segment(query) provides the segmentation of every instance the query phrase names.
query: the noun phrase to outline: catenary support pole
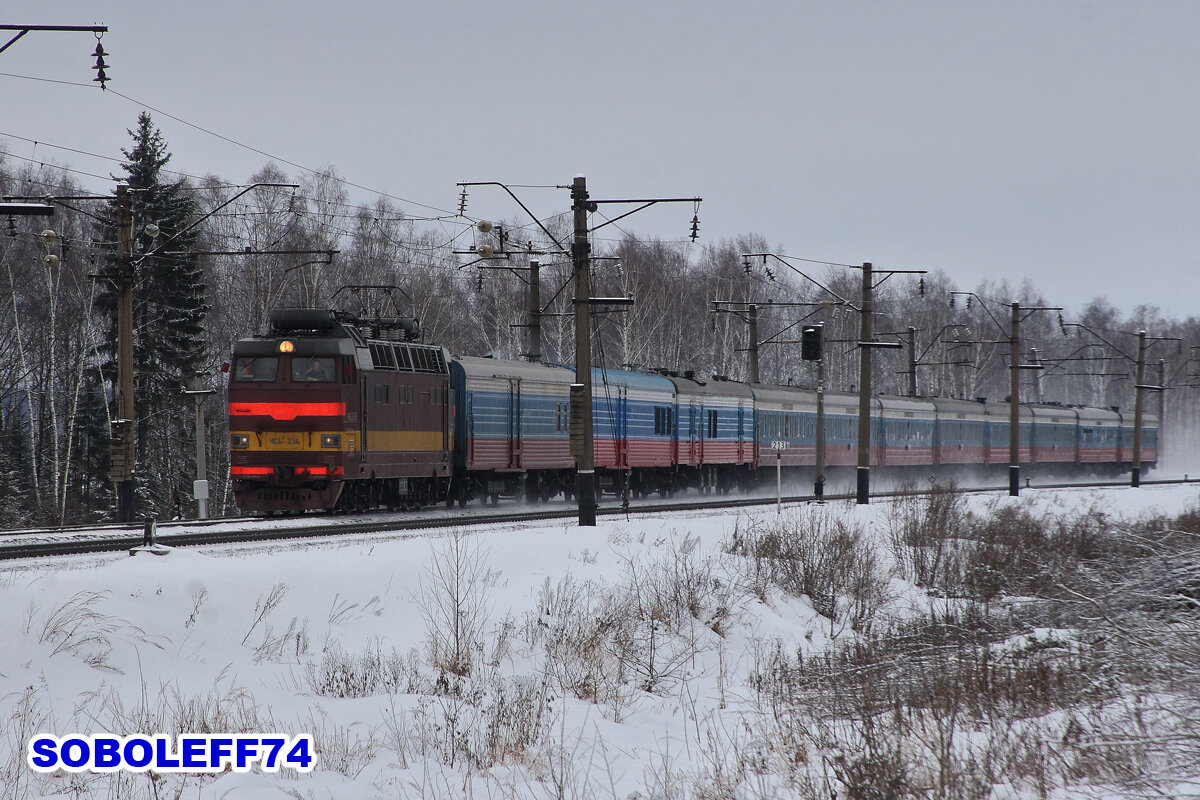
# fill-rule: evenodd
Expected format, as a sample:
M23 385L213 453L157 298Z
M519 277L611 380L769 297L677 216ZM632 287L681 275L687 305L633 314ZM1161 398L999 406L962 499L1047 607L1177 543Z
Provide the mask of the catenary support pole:
M132 201L128 185L119 183L116 190L118 254L118 262L116 271L118 327L118 352L117 411L118 419L114 421L114 432L112 452L113 476L116 492L118 523L134 523L134 482L136 450L135 443L136 432L134 394L133 289L132 229L133 225Z
M1009 496L1019 496L1020 488L1019 484L1020 478L1019 455L1020 455L1019 398L1020 379L1019 342L1020 304L1014 301L1011 306L1010 351L1009 468Z
M860 355L859 396L857 452L857 483L856 502L861 505L869 502L871 439L870 405L871 397L871 358L872 348L865 343L871 342L873 335L873 299L872 266L870 262L862 263L862 294L860 314L860 338L859 351Z
M541 362L543 358L542 347L540 289L540 262L536 260L529 260L529 298L528 321L529 340L527 356L532 363Z
M582 442L577 462L578 525L591 527L596 525L596 491L595 482L590 329L590 246L588 242L587 214L589 197L584 176L575 176L572 187L574 240L571 248L575 290L575 309L576 380L583 386L581 401Z
M748 355L749 365L748 376L750 384L756 384L760 382L759 369L758 313L758 306L752 303L747 306L748 334Z
M1147 334L1145 330L1139 330L1138 335L1138 350L1136 367L1134 425L1132 446L1131 487L1140 487L1143 409L1144 401L1144 381Z
M816 468L816 473L814 481L814 495L817 502L822 504L825 481L825 423L824 400L824 385L825 381L824 358L817 360L818 375L817 384L817 412L815 436L816 440L816 450L815 454Z
M908 347L908 381L909 397L918 397L917 380L916 335L916 328L913 326L908 326L908 339L907 343Z

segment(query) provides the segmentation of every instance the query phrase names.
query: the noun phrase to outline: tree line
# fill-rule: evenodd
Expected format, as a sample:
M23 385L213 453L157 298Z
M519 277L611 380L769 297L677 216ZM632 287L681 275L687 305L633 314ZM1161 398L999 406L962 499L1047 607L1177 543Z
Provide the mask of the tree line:
M542 360L573 362L570 258L555 245L571 238L561 216L548 221L544 232L517 218L485 234L464 218L429 221L411 218L388 197L355 204L334 168L292 177L271 162L237 187L219 176L185 177L171 171L168 145L148 114L140 115L115 180L129 184L134 210L135 382L138 513L164 518L195 516L191 482L196 478L195 397L185 390L213 389L204 402L211 516L232 514L222 368L238 338L264 332L273 307L339 307L369 315L372 295L337 290L350 285L396 286L422 328L422 338L459 354L519 358L528 353L529 261L540 263ZM10 159L0 150L0 192L7 197L56 197L54 217L9 217L0 244L0 528L110 520L115 500L109 473L109 438L115 407L116 212L113 196L90 199L66 167ZM599 296L633 296L635 304L593 315L594 363L611 368L663 369L742 380L749 378L749 305L757 308L759 373L762 382L815 386L815 366L800 359L800 327L824 324L826 388L837 392L857 389L860 275L844 266L794 263L762 236L750 234L705 245L625 236L593 241L593 290ZM876 288L877 338L906 345L873 360L873 391L909 394L913 373L919 395L1002 401L1009 394L1008 302L1028 307L1069 304L1077 298L1044 298L1031 283L983 282L966 293L944 272L897 276ZM1189 451L1200 424L1192 388L1200 386L1191 352L1200 342L1200 318L1166 319L1153 305L1124 310L1099 297L1075 311L1031 313L1021 325L1021 363L1041 362L1037 380L1022 370L1022 399L1133 409L1136 331L1181 340L1157 342L1149 351L1146 384L1166 383L1167 438L1178 455ZM464 253L489 243L501 254L485 261ZM1146 409L1157 412L1157 392L1146 392Z

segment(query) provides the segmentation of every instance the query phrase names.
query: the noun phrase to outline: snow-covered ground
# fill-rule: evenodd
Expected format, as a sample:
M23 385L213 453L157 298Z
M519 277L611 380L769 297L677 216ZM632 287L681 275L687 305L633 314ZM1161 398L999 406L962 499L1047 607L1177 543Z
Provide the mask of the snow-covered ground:
M593 529L570 524L354 537L323 541L176 550L165 556L94 556L7 565L0 578L0 600L9 611L0 621L0 797L238 798L551 797L641 798L706 796L789 797L794 793L778 771L754 765L774 752L769 714L750 682L770 652L819 653L832 639L856 636L848 622L819 615L808 597L788 596L757 583L726 547L733 536L775 519L774 506L751 512L604 517ZM40 733L234 733L256 731L314 735L319 755L314 771L153 777L149 774L34 773L25 763L27 739ZM969 499L976 510L1016 505L1055 514L1097 508L1112 516L1173 515L1198 506L1197 486L1027 491L1018 500L996 495ZM826 515L849 522L877 542L885 576L893 563L888 547L889 503L785 507L784 516ZM897 616L926 612L931 599L892 573L881 613ZM605 638L604 627L617 612L642 615L615 638ZM710 788L730 784L732 795Z

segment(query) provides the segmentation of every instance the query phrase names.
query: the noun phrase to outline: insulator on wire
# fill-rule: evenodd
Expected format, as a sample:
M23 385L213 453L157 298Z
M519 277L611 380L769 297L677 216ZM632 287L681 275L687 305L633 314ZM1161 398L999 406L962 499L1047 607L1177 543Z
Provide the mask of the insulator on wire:
M93 55L97 59L93 68L97 71L97 75L92 82L98 82L103 90L106 88L106 83L108 79L105 70L108 67L104 60L105 52L99 40Z
M926 291L925 279L922 276L919 280L918 288L919 296L921 297L925 297Z
M9 238L16 238L18 233L15 218L13 215L9 215L7 219L7 230Z
M459 216L465 216L465 212L467 205L468 194L465 186L463 187L460 195L458 212Z
M699 227L698 214L694 214L693 219L691 223L691 230L690 237L692 242L695 242L698 238L698 229Z

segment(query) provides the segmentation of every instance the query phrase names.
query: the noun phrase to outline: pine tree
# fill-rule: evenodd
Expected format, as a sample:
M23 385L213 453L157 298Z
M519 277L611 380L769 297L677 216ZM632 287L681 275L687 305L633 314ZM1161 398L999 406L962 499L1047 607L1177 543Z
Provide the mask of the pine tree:
M191 254L198 232L189 229L196 219L196 204L187 180L169 181L163 171L171 156L164 138L147 113L140 114L136 130L128 131L133 140L132 149L123 149L125 178L132 194L134 285L134 362L139 504L144 512L173 515L178 509L179 497L190 494L193 458L183 390L189 387L192 376L200 368L204 354L204 325L208 307L204 279L197 257ZM110 322L109 353L116 354L115 287L109 286L101 299L100 310ZM106 240L116 241L116 226L106 224ZM150 223L158 227L158 238L150 237L145 229ZM104 371L115 380L115 362ZM109 213L116 218L115 202Z

